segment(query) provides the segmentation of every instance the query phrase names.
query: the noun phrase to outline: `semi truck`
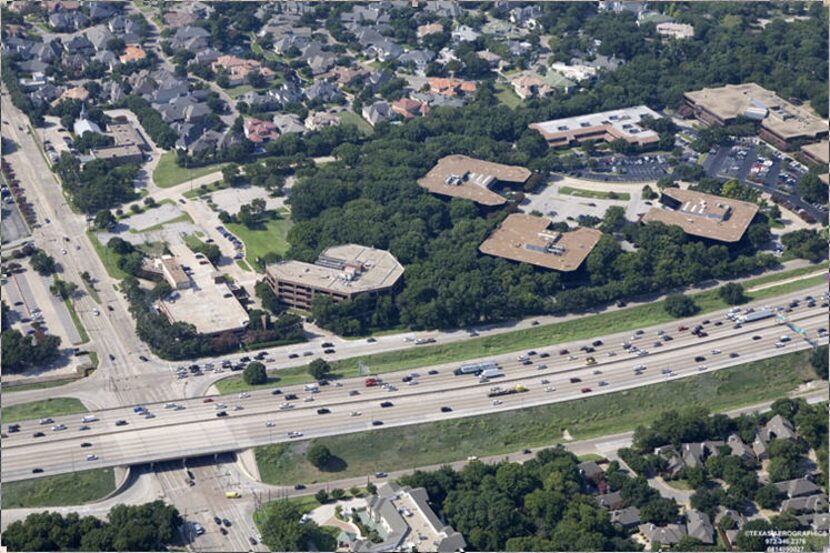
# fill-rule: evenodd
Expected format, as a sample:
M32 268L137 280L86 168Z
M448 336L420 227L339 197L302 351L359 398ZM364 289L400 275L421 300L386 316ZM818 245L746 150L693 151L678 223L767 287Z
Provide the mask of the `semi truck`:
M487 397L496 397L521 393L529 391L523 384L518 384L513 387L508 388L504 388L499 386L491 387Z
M492 378L496 378L504 376L500 369L496 368L490 368L492 369L487 369L481 372L479 376L480 380L486 380Z
M487 370L498 369L499 367L498 363L491 361L485 361L485 362L465 364L457 368L453 371L456 376L468 374L473 374L477 375L482 373Z
M751 312L739 317L739 321L742 323L747 323L765 319L773 317L775 315L773 311L765 308Z

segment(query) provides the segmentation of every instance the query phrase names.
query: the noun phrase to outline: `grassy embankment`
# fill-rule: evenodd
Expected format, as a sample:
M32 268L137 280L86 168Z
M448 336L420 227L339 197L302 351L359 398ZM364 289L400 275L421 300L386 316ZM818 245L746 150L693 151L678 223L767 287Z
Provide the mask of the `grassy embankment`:
M104 497L115 489L115 481L113 469L105 468L72 473L6 483L3 484L2 509L50 507L79 505L96 501ZM82 456L79 452L78 462L82 463Z

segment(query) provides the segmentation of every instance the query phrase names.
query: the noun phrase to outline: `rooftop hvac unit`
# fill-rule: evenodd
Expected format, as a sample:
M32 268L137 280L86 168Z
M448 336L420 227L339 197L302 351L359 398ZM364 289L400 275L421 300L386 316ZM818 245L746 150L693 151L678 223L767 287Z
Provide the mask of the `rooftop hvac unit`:
M462 184L463 180L461 176L457 174L451 174L444 178L444 184L456 186Z
M755 107L749 107L743 113L744 117L749 119L758 121L763 119L767 116L768 112L767 108Z
M557 130L560 131L565 131L569 130L569 127L565 125L564 125L557 127Z
M755 107L765 110L769 107L764 103L764 102L756 98L752 98L750 101L750 104Z

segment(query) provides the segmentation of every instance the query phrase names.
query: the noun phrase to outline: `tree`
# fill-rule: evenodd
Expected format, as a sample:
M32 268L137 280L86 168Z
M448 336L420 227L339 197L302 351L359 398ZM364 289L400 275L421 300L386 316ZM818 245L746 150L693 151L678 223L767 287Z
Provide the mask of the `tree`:
M308 461L317 468L321 469L327 466L331 462L333 457L328 447L319 443L314 443L309 449L306 456Z
M252 71L247 75L246 80L248 84L255 88L262 88L266 86L267 82L264 76L258 71Z
M810 363L814 368L818 377L824 380L828 380L828 346L824 345L812 350L810 354Z
M763 485L756 491L754 499L761 508L776 510L780 504L782 498L782 494L775 485L771 484Z
M736 537L736 544L741 551L756 552L760 552L767 551L769 545L771 525L766 520L760 519L747 521Z
M321 380L327 377L327 376L331 371L331 367L329 363L323 359L318 358L311 362L308 367L308 371L311 376L316 380Z
M600 230L605 233L613 233L625 220L625 209L620 206L610 206L606 211L603 218L603 221L600 226Z
M367 493L372 494L376 494L377 492L377 486L373 483L369 482L366 486Z
M311 520L301 523L302 513L295 504L284 501L276 501L267 505L262 522L262 540L268 547L270 551L302 551L307 549L307 543L317 530L317 524ZM319 500L323 497L321 502L328 500L328 495L323 489L314 496Z
M243 372L243 380L250 385L257 385L267 383L267 375L265 367L263 364L257 361L251 361L246 367Z
M678 506L674 499L664 498L660 497L652 500L641 508L641 518L644 522L648 522L656 524L665 524L675 522L678 517Z
M800 196L806 201L810 203L818 203L827 204L827 187L819 178L818 174L814 171L810 171L799 180L797 184L797 190Z
M98 229L107 231L112 230L116 224L116 220L111 211L107 209L102 209L97 212L94 219L93 223L94 227Z
M698 312L699 310L693 299L682 294L671 294L664 299L664 308L667 313L676 318L687 317L691 316Z
M329 498L329 494L326 490L323 489L319 490L315 493L315 498L318 502L323 503L324 503L328 502Z
M651 200L656 199L658 195L652 189L649 185L645 185L642 189L642 198L645 200ZM659 181L657 182L658 186L659 186Z
M242 184L243 180L240 173L240 169L238 164L232 163L222 168L223 179L229 186L234 187Z
M719 289L718 293L721 299L729 305L738 305L746 302L749 298L745 295L743 286L738 283L731 282L724 285Z
M61 280L55 280L50 287L50 292L57 297L63 300L70 299L79 286L74 283Z
M345 495L345 490L344 490L340 488L335 488L331 490L330 494L332 499L337 500L342 499Z
M30 263L33 269L41 275L46 276L50 275L56 272L57 268L55 260L42 250L38 250L30 259Z

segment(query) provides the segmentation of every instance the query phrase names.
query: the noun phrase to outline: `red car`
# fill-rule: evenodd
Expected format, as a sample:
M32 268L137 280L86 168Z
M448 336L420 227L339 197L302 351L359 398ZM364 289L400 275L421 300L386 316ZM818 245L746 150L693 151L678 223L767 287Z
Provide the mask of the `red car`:
M567 355L569 352L569 350L567 349L562 349L559 351L559 355Z
M589 393L593 390L590 388L586 387L581 389L581 393Z
M207 398L203 400L203 403L210 403L214 401L212 398Z
M678 329L678 331L682 332L683 331L689 330L690 329L686 326L679 326Z

